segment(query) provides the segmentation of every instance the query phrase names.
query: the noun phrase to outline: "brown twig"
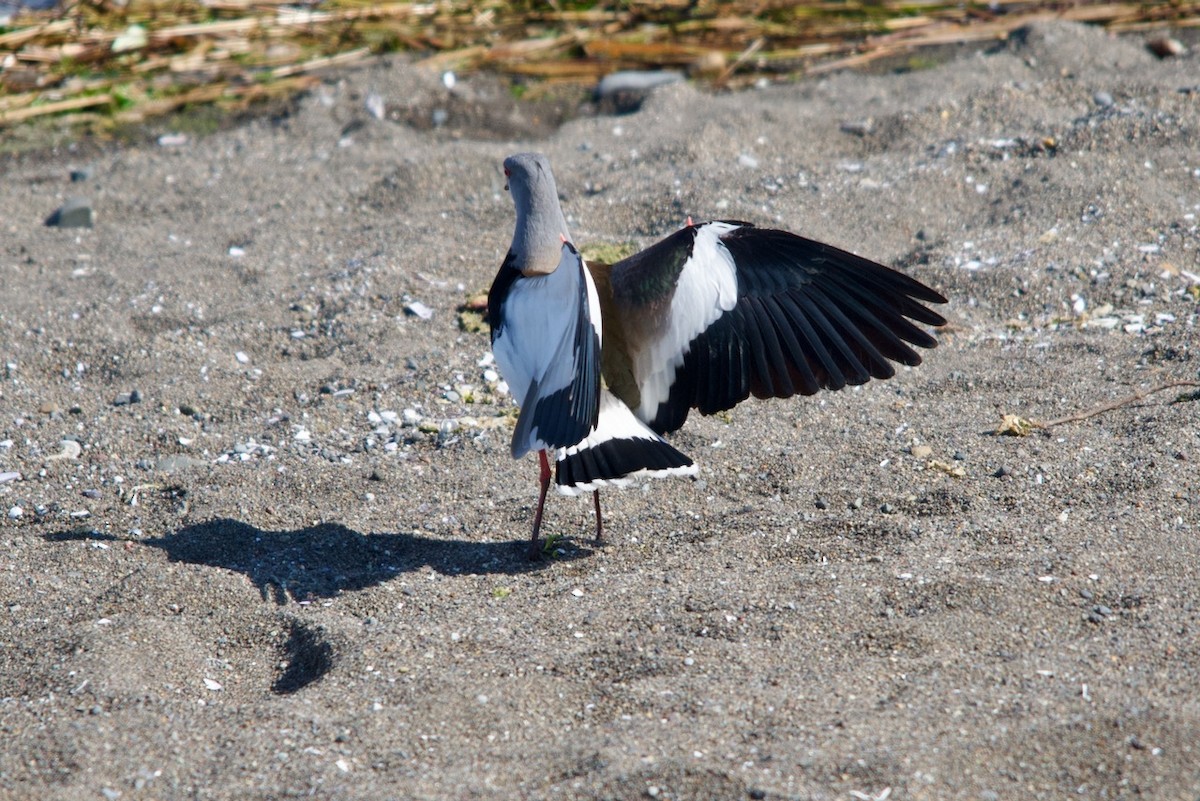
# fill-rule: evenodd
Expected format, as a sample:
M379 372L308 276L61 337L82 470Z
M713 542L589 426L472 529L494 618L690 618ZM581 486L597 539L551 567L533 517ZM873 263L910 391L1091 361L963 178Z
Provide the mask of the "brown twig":
M0 125L16 122L40 116L78 110L84 108L110 104L113 100L112 96L108 94L95 95L71 98L59 101L5 111L0 111Z
M1044 429L1071 422L1077 422L1121 407L1141 400L1151 395L1171 388L1188 387L1200 388L1200 382L1196 381L1179 380L1162 383L1146 390L1138 391L1129 396L1097 406L1085 411L1076 413L1052 420L1035 423L1037 427Z
M715 86L723 86L739 67L743 64L762 48L765 42L765 38L759 37L752 42L738 57L721 72L714 81Z

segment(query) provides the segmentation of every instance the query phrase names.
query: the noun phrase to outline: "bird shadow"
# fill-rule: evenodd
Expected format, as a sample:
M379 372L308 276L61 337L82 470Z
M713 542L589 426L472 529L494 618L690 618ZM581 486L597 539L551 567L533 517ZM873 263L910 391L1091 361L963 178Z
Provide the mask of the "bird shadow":
M425 567L444 574L491 574L514 575L543 569L558 561L571 561L589 555L592 551L564 539L556 543L553 559L531 560L528 555L528 542L474 542L401 533L360 533L337 523L325 523L294 530L264 530L239 520L220 518L184 527L162 538L130 540L93 530L70 530L44 535L47 541L128 541L163 550L171 561L216 567L244 573L266 598L278 604L334 597L342 593L367 588Z

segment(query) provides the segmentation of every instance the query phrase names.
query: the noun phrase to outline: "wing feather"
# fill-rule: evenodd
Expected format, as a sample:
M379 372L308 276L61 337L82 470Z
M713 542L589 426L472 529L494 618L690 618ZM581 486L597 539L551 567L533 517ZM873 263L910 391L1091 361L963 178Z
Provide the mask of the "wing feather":
M945 318L924 304L945 303L943 295L906 275L843 250L782 231L756 228L746 223L710 222L687 227L611 268L614 321L625 328L624 343L640 397L630 399L636 415L661 434L681 427L692 407L707 415L730 408L748 397L788 397L894 376L894 363L916 365L922 360L914 349L935 347L936 339L917 325L941 326Z

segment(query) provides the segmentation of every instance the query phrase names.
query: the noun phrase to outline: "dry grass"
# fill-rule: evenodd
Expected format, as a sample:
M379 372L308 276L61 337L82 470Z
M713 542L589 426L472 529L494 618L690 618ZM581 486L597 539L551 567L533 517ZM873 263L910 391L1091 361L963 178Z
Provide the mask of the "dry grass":
M719 85L736 84L761 77L835 70L915 51L932 46L1001 39L1032 20L1054 17L1103 25L1115 31L1200 24L1200 2L1133 3L996 1L983 5L926 0L867 2L795 2L791 0L644 0L577 5L497 2L493 0L375 3L335 0L318 5L285 4L280 0L95 0L71 3L56 11L20 14L0 30L0 128L47 115L69 115L96 128L142 120L200 103L235 109L263 98L289 95L310 85L317 70L357 62L379 52L408 51L435 70L493 70L521 80L590 82L613 70L673 68Z

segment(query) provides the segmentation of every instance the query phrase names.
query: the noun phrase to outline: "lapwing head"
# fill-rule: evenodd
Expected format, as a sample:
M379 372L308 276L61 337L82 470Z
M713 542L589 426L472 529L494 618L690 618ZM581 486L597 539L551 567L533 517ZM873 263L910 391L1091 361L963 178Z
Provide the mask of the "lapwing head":
M557 268L561 258L561 245L570 239L566 223L559 201L557 187L547 157L538 153L519 153L504 159L505 186L511 193L516 212L516 222L512 244L510 249L515 258L514 265L527 276L549 274Z

